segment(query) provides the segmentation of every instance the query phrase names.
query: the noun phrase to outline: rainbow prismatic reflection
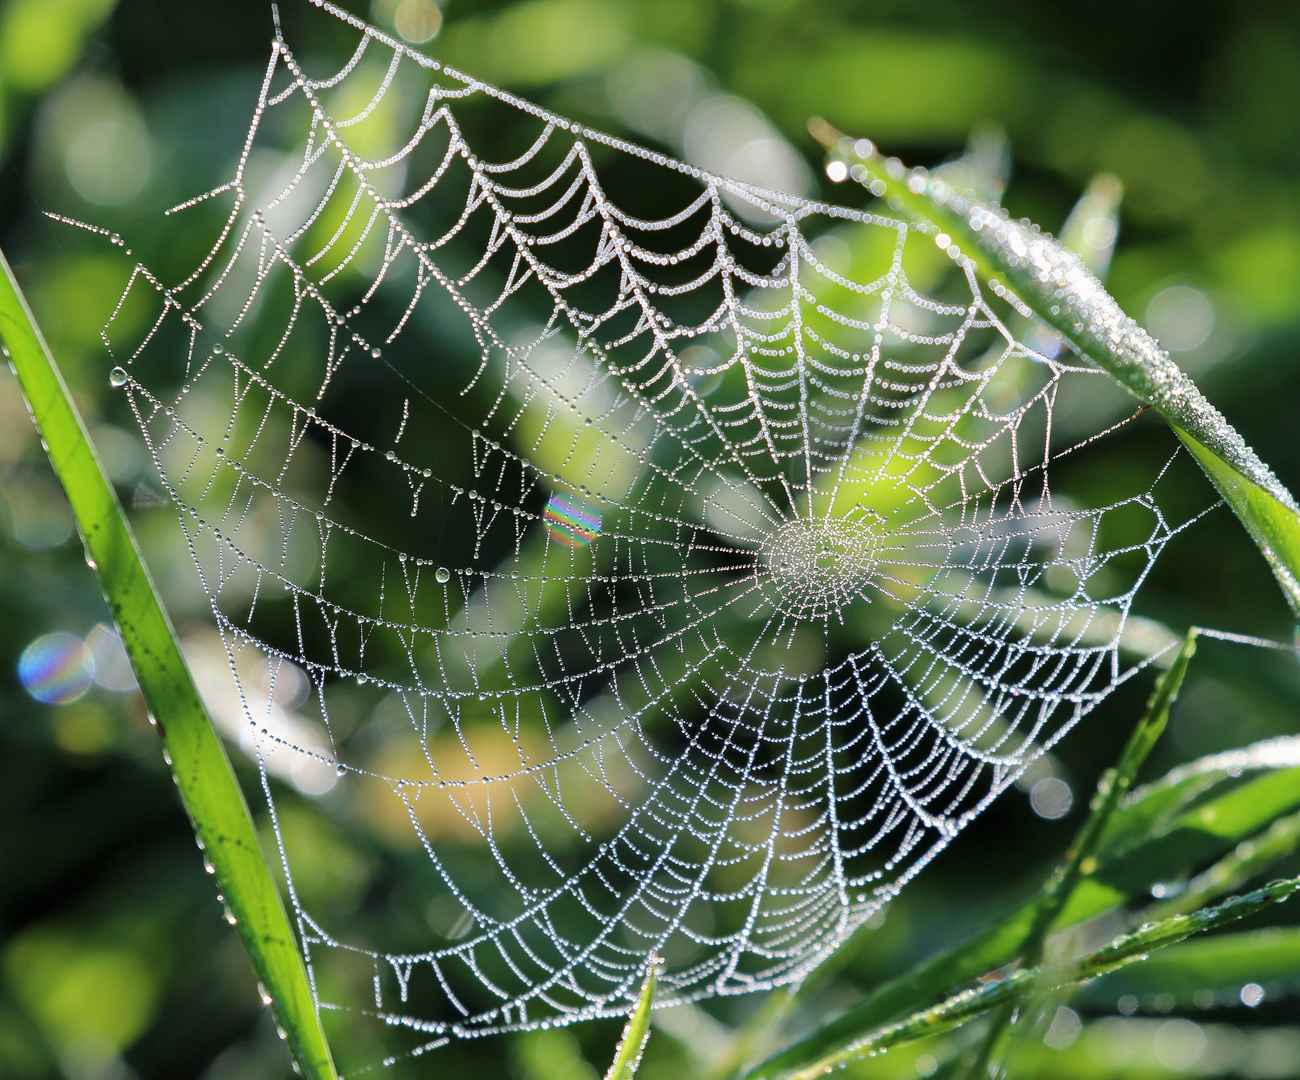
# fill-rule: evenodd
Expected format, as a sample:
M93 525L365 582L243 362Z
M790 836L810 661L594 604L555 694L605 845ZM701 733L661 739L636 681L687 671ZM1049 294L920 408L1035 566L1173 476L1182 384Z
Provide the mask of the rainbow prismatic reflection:
M20 657L18 668L19 679L24 688L36 700L49 704L64 704L78 699L88 690L94 675L93 659L81 638L65 632L57 632L44 635L29 644Z
M544 516L549 537L571 547L584 546L591 543L599 533L601 525L601 516L599 510L579 498L563 494L556 494L551 497L546 506Z

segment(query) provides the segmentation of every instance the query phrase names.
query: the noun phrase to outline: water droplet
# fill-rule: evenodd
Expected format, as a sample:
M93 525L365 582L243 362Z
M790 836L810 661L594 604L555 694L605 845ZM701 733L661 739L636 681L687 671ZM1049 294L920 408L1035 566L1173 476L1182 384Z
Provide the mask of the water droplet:
M317 511L315 514L315 519L319 522L323 521L325 516L322 511Z
M448 568L439 566L435 572L435 579L438 583L443 584L447 583L450 579L451 574Z
M115 388L119 388L126 384L129 378L128 372L120 366L116 366L109 372L109 381L111 386Z
M258 993L262 1004L268 1006L273 1003L273 999L262 982L258 981L257 986Z

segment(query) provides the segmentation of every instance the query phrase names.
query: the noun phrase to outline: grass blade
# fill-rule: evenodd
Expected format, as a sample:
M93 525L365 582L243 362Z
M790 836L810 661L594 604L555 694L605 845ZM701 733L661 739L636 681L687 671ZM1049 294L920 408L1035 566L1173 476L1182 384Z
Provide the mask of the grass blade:
M1239 752L1224 754L1174 771L1166 778L1134 793L1135 799L1119 805L1102 839L1095 869L1078 883L1056 920L1057 929L1072 926L1147 892L1153 882L1174 879L1250 840L1274 821L1300 809L1300 768L1290 767L1293 757L1270 742ZM986 975L1019 957L1034 927L1038 896L992 925L913 968L906 975L877 987L863 1002L748 1073L748 1080L783 1075L825 1055L829 1050L908 1011L917 1010L954 986ZM1267 769L1262 775L1241 782L1239 773L1250 768ZM1225 792L1218 790L1224 784L1236 785Z
M1035 965L1041 960L1043 941L1082 879L1095 870L1103 838L1122 800L1128 795L1138 771L1167 725L1170 709L1176 699L1195 649L1196 631L1190 630L1171 667L1160 676L1144 713L1125 746L1118 764L1103 775L1086 821L1064 865L1048 882L1038 909L1027 947L1026 961Z
M633 1080L649 1037L649 1024L656 982L656 969L660 960L651 956L638 1003L626 1022L614 1060L603 1080Z
M1295 614L1300 615L1300 509L1290 493L1146 330L1124 313L1080 257L1046 233L1010 218L1000 207L954 189L922 169L908 170L896 159L882 157L867 141L847 139L822 121L813 121L812 132L836 156L852 166L848 174L897 211L930 225L935 236L948 235L997 292L999 281L1005 281L1034 314L1143 403L1156 409L1175 431L1235 513L1266 558Z
M1196 629L1191 629L1171 667L1160 676L1144 712L1121 753L1119 763L1102 775L1087 818L1061 867L1049 878L1041 893L1022 952L1022 963L1033 966L1042 965L1049 933L1080 881L1096 868L1101 841L1122 799L1127 795L1143 763L1167 726L1170 709L1175 701L1195 649ZM1016 1041L1038 1025L1045 1000L1041 999L1017 1019L1016 1012L1025 1003L1013 1000L997 1012L974 1060L959 1074L971 1078L988 1076L993 1062L1001 1063L992 1075L1002 1075ZM1037 997L1036 987L1030 986L1026 994Z
M1287 879L1190 915L1179 915L1123 935L1097 951L1062 965L1020 969L995 982L956 994L937 1005L861 1035L808 1062L794 1067L765 1070L760 1074L778 1080L813 1080L853 1061L950 1030L1034 991L1047 992L1110 973L1147 957L1152 952L1200 933L1244 918L1289 898L1300 886L1300 879Z
M1248 982L1265 983L1292 982L1300 965L1300 927L1273 927L1268 929L1225 934L1202 940L1182 942L1156 954L1149 961L1108 977L1084 995L1090 1000L1113 1001L1121 995L1171 994L1179 1002L1192 1003L1200 991L1234 989Z
M1192 911L1225 894L1239 888L1278 862L1291 856L1300 848L1300 814L1292 814L1274 820L1268 830L1240 843L1224 857L1191 880L1181 892L1147 910L1147 916L1153 920Z
M69 501L90 561L95 568L198 840L222 890L229 913L247 949L300 1071L312 1080L334 1080L336 1074L288 917L259 845L249 811L224 749L212 728L178 646L174 632L113 489L98 460L82 420L6 260L0 252L0 336Z

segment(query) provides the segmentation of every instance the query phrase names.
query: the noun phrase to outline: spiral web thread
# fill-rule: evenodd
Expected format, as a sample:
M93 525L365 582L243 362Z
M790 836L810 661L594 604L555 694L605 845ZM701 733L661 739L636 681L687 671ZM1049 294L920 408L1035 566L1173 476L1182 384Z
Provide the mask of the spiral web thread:
M1132 596L1175 526L1156 503L1163 467L1117 503L1088 507L1048 482L1097 446L1053 447L1051 418L1060 394L1097 376L1053 349L1006 286L985 287L968 258L928 226L758 191L589 130L446 68L331 8L360 34L355 55L327 79L306 74L279 30L235 179L201 199L230 200L224 230L193 273L171 285L139 266L107 331L121 383L176 507L239 685L244 719L262 762L283 754L338 779L328 799L416 851L432 901L460 919L397 939L330 922L295 887L293 838L276 826L306 954L322 1008L349 1007L409 1032L408 1054L452 1038L627 1014L650 956L663 957L659 1005L796 983L888 900L1041 753L1145 660L1126 660ZM643 218L607 198L597 168L618 172L623 190L681 191L677 214ZM475 123L520 141L509 160L488 161L474 152ZM298 672L312 689L293 720L273 686ZM114 340L122 311L150 310L152 323L133 345ZM364 1000L334 1000L333 988L361 981ZM251 658L260 657L272 690L251 686Z

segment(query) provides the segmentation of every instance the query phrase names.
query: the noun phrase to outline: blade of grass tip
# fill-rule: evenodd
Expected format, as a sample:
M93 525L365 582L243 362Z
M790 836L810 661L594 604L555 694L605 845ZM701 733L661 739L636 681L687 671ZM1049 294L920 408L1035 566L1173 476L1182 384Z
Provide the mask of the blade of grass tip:
M636 1007L630 1014L624 1027L614 1060L605 1075L604 1080L632 1080L639 1066L650 1032L650 1019L656 983L657 968L663 962L657 957L653 956L648 959L647 972Z
M769 993L764 1002L733 1034L728 1052L721 1064L710 1071L706 1080L732 1080L745 1074L768 1055L777 1044L783 1026L797 1005L818 991L836 975L855 960L872 939L860 931L821 962L798 984L779 988ZM867 927L867 933L877 933L879 927Z
M228 916L243 940L298 1069L311 1080L335 1080L337 1074L320 1023L302 959L282 901L261 851L248 808L223 748L210 723L179 648L176 637L114 491L97 458L85 426L6 260L0 251L0 337L46 447L49 459L65 490L91 566L99 578L198 841L224 895Z
M1116 766L1105 771L1098 784L1087 817L1063 863L1047 881L1038 902L1022 954L1022 962L1028 967L1042 964L1047 937L1079 881L1096 869L1099 846L1120 802L1126 797L1143 763L1167 726L1170 709L1178 694L1195 648L1197 630L1189 630L1172 666L1160 675L1144 712L1127 741ZM1026 1030L1036 1024L1036 1016L1016 1016L1024 1002L1012 1001L996 1012L974 1060L956 1075L977 1078L1002 1075L1014 1047L1014 1026ZM1027 997L1035 995L1035 986L1027 987Z
M1022 997L1033 985L1049 991L1092 979L1148 957L1153 951L1257 913L1290 897L1300 886L1300 879L1286 879L1213 907L1148 925L1118 937L1099 950L1062 965L1016 970L1000 981L963 991L932 1007L917 1012L897 1022L869 1031L811 1062L792 1068L755 1073L776 1080L813 1080L851 1063L930 1036L943 1034L987 1012Z
M1002 207L957 190L924 169L907 169L897 158L884 158L868 140L851 140L818 118L808 124L811 132L845 167L840 178L851 177L897 212L909 216L962 263L980 272L994 291L1019 307L1023 305L1137 398L1163 416L1229 504L1267 560L1295 614L1300 615L1300 508L1291 494L1146 330L1125 314L1080 257L1034 225L1011 219ZM1002 282L1009 283L1016 296L1009 296Z

